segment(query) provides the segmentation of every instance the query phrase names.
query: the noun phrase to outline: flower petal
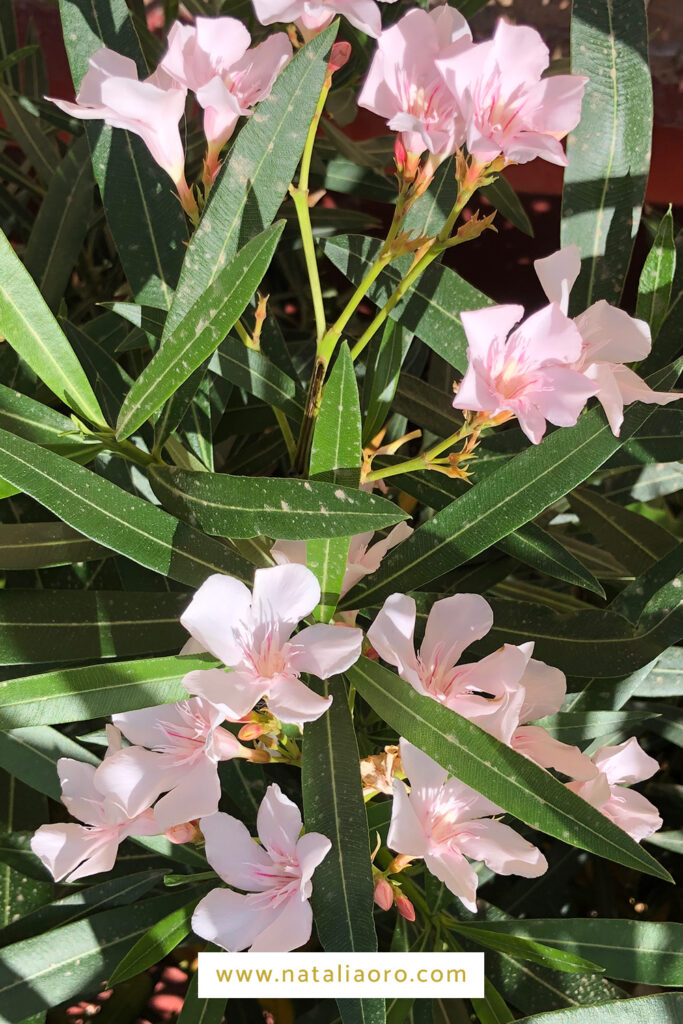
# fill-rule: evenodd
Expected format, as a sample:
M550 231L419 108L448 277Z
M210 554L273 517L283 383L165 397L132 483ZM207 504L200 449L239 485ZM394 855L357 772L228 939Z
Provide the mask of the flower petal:
M646 754L634 736L621 744L614 746L606 746L602 748L594 755L593 760L597 768L606 775L610 785L623 784L628 785L646 780L653 776L659 769L659 763L653 758Z
M278 784L272 783L268 787L259 807L257 818L257 829L260 840L273 859L287 860L295 856L296 845L303 826L302 816L298 807L287 797L282 792Z
M416 618L416 605L414 599L406 595L396 593L387 598L367 632L367 637L373 647L384 660L396 667L399 675L420 692L425 692L420 681L418 669L418 662L414 647L414 633Z
M482 861L493 871L502 875L516 874L525 877L537 877L547 870L547 861L540 851L511 828L494 819L465 822L461 831L457 831L454 840L460 850L473 860Z
M309 673L321 679L326 679L333 675L342 673L357 661L361 653L363 635L360 629L339 625L318 623L302 629L290 642L289 646L292 653L288 660L290 667L297 672Z
M155 804L153 813L160 832L182 823L210 816L217 812L221 793L221 788L216 763L206 758L197 763L179 770L177 784Z
M530 658L520 682L525 691L525 695L520 714L520 721L524 723L536 720L555 713L560 709L566 694L566 678L563 672L539 660Z
M256 621L282 623L293 627L302 619L309 615L320 601L320 587L314 574L307 567L294 563L290 563L266 568L257 569L254 576L252 612Z
M250 952L290 952L309 942L312 930L313 916L308 900L302 900L296 891L284 903L280 905L275 913L270 915L268 925L256 937L250 947Z
M456 664L464 651L470 644L483 638L493 626L493 612L488 602L480 595L461 593L435 601L432 606L427 619L424 638L420 650L420 657L423 662L431 665L438 659L439 666L451 667Z
M546 769L552 768L572 779L586 782L597 775L597 770L591 759L576 746L566 744L553 737L541 726L523 726L516 730L511 741L511 747Z
M216 888L210 892L198 903L192 918L192 929L198 935L231 952L238 952L250 946L260 933L267 927L271 917L271 912L267 905L252 896L247 896L224 889Z
M455 849L446 854L426 854L425 863L430 872L440 881L442 881L453 894L460 899L464 906L473 913L477 912L476 896L478 881L476 873L472 867L462 855Z
M229 667L240 663L243 653L235 635L235 628L248 617L251 604L251 596L245 584L235 578L220 574L215 574L208 577L196 592L192 600L180 619L181 625L208 651Z
M566 316L568 311L570 292L580 272L581 264L580 251L577 245L569 245L542 259L534 260L534 266L537 276L550 303L556 303Z
M198 695L220 708L229 719L236 721L252 710L261 698L268 692L268 681L254 674L240 671L225 672L220 669L211 669L207 670L197 670L187 674L182 681L184 687L189 693Z
M323 697L318 695L297 678L291 675L283 675L278 678L276 683L271 687L268 697L268 707L272 714L284 723L299 724L316 720L326 712L332 701L332 697Z
M219 812L200 820L200 828L206 840L206 856L209 863L222 879L230 885L250 892L260 892L272 888L272 878L273 866L271 857L250 835L245 825L234 817L223 812Z
M429 844L424 825L419 819L406 786L402 781L395 779L393 783L393 791L392 814L387 839L387 845L395 851L413 857L424 857L429 849Z
M70 876L69 880L109 870L114 866L119 843L116 832L89 828L73 823L61 823L41 826L31 839L31 849L51 873L56 881L60 881Z

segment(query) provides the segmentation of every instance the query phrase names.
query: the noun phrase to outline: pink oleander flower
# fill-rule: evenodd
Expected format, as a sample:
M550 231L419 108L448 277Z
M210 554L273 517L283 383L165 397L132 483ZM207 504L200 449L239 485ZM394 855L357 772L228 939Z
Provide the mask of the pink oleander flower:
M305 944L311 936L312 914L309 902L312 890L311 876L332 847L330 840L320 833L307 833L301 837L302 819L299 810L281 791L274 782L268 788L258 811L257 830L261 845L254 841L243 823L228 814L218 813L199 822L206 841L206 855L210 865L228 885L245 891L247 895L222 888L214 889L199 902L193 916L192 927L196 934L234 953L248 948L252 952L289 952Z
M76 118L102 120L112 127L125 129L141 137L154 159L167 173L173 181L183 204L194 204L184 173L185 156L178 125L185 109L186 89L174 82L161 67L145 80L139 82L135 61L103 47L90 58L88 70L82 81L75 103L48 97L59 108Z
M537 877L547 871L547 862L539 850L520 836L510 827L489 816L503 813L501 809L456 778L448 778L448 772L421 751L402 738L399 743L403 765L410 784L410 792L402 781L394 780L392 814L387 843L390 848L408 857L424 859L427 868L438 879L470 910L476 913L477 874L467 859L482 861L494 872L504 875L515 874L527 877Z
M373 0L253 0L256 17L262 25L269 25L275 23L294 23L299 30L303 39L307 41L316 35L329 25L337 14L342 15L356 28L369 36L378 37L382 30L380 9ZM392 3L396 0L384 0L384 2Z
M285 723L302 723L320 718L332 700L316 694L299 679L302 671L324 679L347 670L361 656L362 630L317 623L291 636L299 621L309 615L320 601L320 587L312 572L302 565L287 564L256 570L252 595L244 584L235 578L218 574L209 577L201 586L180 621L198 644L232 670L210 669L191 672L182 680L186 689L218 705L228 719L240 720L265 696L272 714Z
M455 99L462 119L467 127L466 141L468 150L480 164L488 164L502 155L507 163L524 163L538 157L563 166L569 162L559 141L579 123L583 93L588 78L570 75L541 76L549 65L549 51L538 32L533 28L510 25L500 19L492 40L462 50L455 45L437 59L437 66Z
M31 848L57 881L66 880L70 882L95 874L111 870L114 866L119 844L129 836L151 836L160 832L144 793L130 792L124 796L100 774L100 767L61 757L56 764L62 790L61 799L71 815L86 824L64 823L42 825L31 838ZM103 766L120 746L120 734L110 726L107 730L110 742Z
M492 608L482 596L471 594L459 594L436 601L430 611L421 648L415 652L416 603L412 597L395 593L387 599L367 632L368 640L383 659L397 668L399 675L419 693L438 701L545 768L553 768L575 779L590 779L597 773L589 758L577 748L557 741L541 727L525 724L557 712L566 695L566 679L561 671L531 657L533 643L516 646L508 644L477 662L458 665L461 655L472 642L482 639L493 626Z
M599 300L573 320L582 338L582 350L574 366L596 385L596 396L602 405L614 435L619 436L624 414L624 406L636 401L651 404L665 405L682 397L676 392L655 392L631 369L624 363L644 360L650 352L652 343L649 325L603 300ZM540 282L549 300L558 304L565 315L568 311L570 291L580 272L581 260L578 246L570 245L543 259L535 260L534 266Z
M442 159L454 153L465 139L465 125L454 99L437 68L437 58L446 52L465 50L471 43L471 34L466 21L458 11L444 4L428 12L421 9L412 9L394 25L382 32L366 79L358 99L358 104L386 119L389 129L400 133L399 140L408 155L412 154L413 162L426 150Z
M468 367L452 404L454 408L485 413L491 418L515 416L527 437L535 444L540 443L546 430L546 421L561 426L574 426L588 399L598 391L598 385L575 368L582 352L582 339L578 329L557 304L552 303L531 316L513 331L525 312L520 305L500 305L460 314L468 342Z
M346 569L341 589L340 596L344 596L354 585L367 575L376 572L388 551L406 539L414 530L404 522L396 525L385 537L381 537L371 545L374 535L373 531L353 536L350 543ZM278 540L271 549L271 555L279 565L293 563L306 565L306 541L288 541Z
M126 799L134 792L151 806L161 793L165 794L154 806L154 817L161 831L217 812L221 791L217 768L219 761L240 757L249 757L252 752L242 746L233 734L220 726L225 719L224 710L199 697L183 701L112 715L112 722L133 745L120 751L104 761L99 770L100 777L106 777L107 785Z
M251 36L243 24L232 17L205 18L197 16L194 27L175 22L169 34L167 51L159 66L179 85L194 92L204 112L204 130L208 143L207 165L213 174L217 169L220 150L232 135L239 118L250 114L254 105L269 95L279 73L292 57L292 47L286 33L275 33L260 44L250 49Z
M638 843L661 828L663 822L656 807L640 793L625 787L648 779L659 770L659 763L643 751L636 738L632 737L620 745L602 747L592 758L599 775L591 781L567 783L567 787L591 804Z

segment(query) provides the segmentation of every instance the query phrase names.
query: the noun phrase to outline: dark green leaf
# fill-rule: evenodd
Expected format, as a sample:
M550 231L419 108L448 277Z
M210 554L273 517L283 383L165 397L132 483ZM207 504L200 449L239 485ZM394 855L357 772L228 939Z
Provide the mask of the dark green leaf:
M676 267L676 251L674 235L674 224L671 206L662 218L655 239L640 276L636 312L636 317L648 321L653 341L657 336L667 313L671 297L673 281Z
M63 565L106 557L110 554L108 550L81 535L64 524L57 522L39 522L20 524L0 524L0 569L7 570L32 569Z
M173 911L152 926L125 955L108 978L110 986L114 986L135 976L158 962L175 949L190 932L192 915L200 896L196 896L192 901Z
M665 993L612 1002L601 1003L593 1006L584 1006L547 1013L536 1014L521 1019L518 1024L674 1024L683 1008L683 993Z

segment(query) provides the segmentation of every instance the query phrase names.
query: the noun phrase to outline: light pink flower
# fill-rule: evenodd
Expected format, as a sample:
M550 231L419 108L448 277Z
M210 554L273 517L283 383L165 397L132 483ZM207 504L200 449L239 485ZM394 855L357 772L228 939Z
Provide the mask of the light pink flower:
M515 874L527 877L537 877L547 871L547 863L540 851L517 834L513 829L489 816L502 813L501 809L456 778L448 778L448 772L417 748L402 738L399 743L403 767L410 782L410 792L402 781L394 780L392 815L387 841L388 846L397 852L413 858L422 858L430 872L444 884L471 911L476 913L477 874L466 858L485 863L494 872L504 875Z
M204 582L180 620L197 642L232 670L208 669L189 673L182 682L188 691L204 697L221 708L228 719L241 719L265 696L272 714L285 723L301 723L315 720L327 710L332 699L319 696L301 682L299 676L303 672L325 679L346 670L359 658L362 641L362 630L319 623L305 628L292 637L298 621L311 613L320 600L320 587L313 573L302 565L288 564L256 570L252 595L243 583L229 576L213 575Z
M262 25L293 22L299 29L304 40L307 41L328 26L337 14L342 15L356 28L368 35L376 38L381 32L381 15L380 10L374 0L253 0L256 16ZM396 0L383 0L392 4Z
M624 406L636 401L651 404L665 405L682 397L676 392L655 392L631 369L625 363L643 360L650 353L652 341L648 324L611 305L604 300L599 300L573 320L582 338L582 351L574 366L595 384L597 397L602 405L614 435L619 436L624 414ZM581 259L578 246L570 245L543 259L535 261L534 266L542 287L550 301L558 303L565 314L568 310L570 291L580 272Z
M572 75L557 75L541 78L549 63L549 50L534 28L510 25L500 19L493 39L463 51L455 45L437 59L437 65L456 101L467 128L467 150L482 164L490 163L502 154L507 163L524 163L538 157L563 166L568 162L559 140L578 124L586 78Z
M160 68L144 81L139 81L135 61L103 47L90 58L88 70L82 81L75 103L53 98L49 99L61 109L75 118L102 120L112 127L125 129L141 137L155 160L168 174L176 185L181 201L189 192L184 173L184 152L178 125L185 109L186 89L175 82Z
M656 807L640 793L624 787L648 779L659 770L659 763L643 751L636 738L632 737L620 745L603 747L592 758L599 773L595 779L585 782L570 782L567 787L588 802L639 843L662 827L662 820Z
M312 914L309 902L312 890L312 875L331 848L330 839L319 833L308 833L300 837L302 820L299 810L281 791L278 785L273 783L268 788L258 811L257 830L262 845L258 845L241 821L223 812L201 820L200 825L206 841L206 856L211 866L228 885L246 891L248 895L221 888L214 889L200 901L193 915L192 926L196 934L233 952L248 948L253 952L289 952L305 944L311 936Z
M378 539L371 545L375 533L372 531L351 537L346 569L341 589L340 596L344 596L359 580L369 574L376 572L387 552L407 538L414 530L404 522L398 524L385 536ZM291 563L307 565L306 541L288 541L278 540L271 549L271 554L278 565Z
M108 786L126 798L135 792L151 805L161 793L167 794L154 805L154 817L161 831L217 811L221 792L217 769L218 762L249 754L230 732L220 726L226 717L223 710L198 697L184 701L113 715L112 722L133 745L122 750L104 761L99 770L100 777L106 776Z
M417 8L410 11L395 24L381 34L370 68L358 100L358 104L386 119L389 128L400 133L400 137L407 154L421 155L425 150L442 158L452 155L465 139L465 123L459 113L455 101L437 67L437 58L445 52L465 50L471 43L471 34L466 21L458 11L444 4L428 12Z
M590 779L596 771L590 760L575 747L556 741L544 728L524 724L554 713L561 707L566 691L566 679L561 671L531 657L533 643L516 646L508 644L477 662L458 665L461 655L472 642L482 639L493 627L492 609L483 597L473 594L459 594L436 601L430 610L421 647L416 654L414 644L416 606L414 598L396 593L388 598L367 632L368 640L383 659L396 667L400 676L421 694L438 701L545 768L554 768L572 778Z
M547 421L559 426L574 426L588 398L597 393L598 385L575 368L582 351L582 340L578 329L557 304L552 303L531 316L513 331L514 325L523 317L523 306L503 305L462 313L461 318L468 342L468 367L452 404L454 408L487 413L492 418L501 414L514 415L528 438L536 445L543 439Z
M241 21L230 17L208 18L197 17L194 27L175 22L169 34L167 51L160 65L176 83L194 92L204 112L204 130L209 146L207 162L215 168L219 151L231 136L240 117L249 115L254 105L270 94L275 79L292 56L292 46L285 33L273 34L260 44L250 49L251 36Z
M101 767L62 757L56 764L62 790L61 799L71 815L86 824L64 823L42 825L31 838L31 848L58 882L64 879L70 882L91 875L111 870L115 862L119 844L127 837L157 835L160 831L145 795L133 791L123 795L98 773ZM120 738L117 731L108 726L110 745L104 764L108 761L120 744Z

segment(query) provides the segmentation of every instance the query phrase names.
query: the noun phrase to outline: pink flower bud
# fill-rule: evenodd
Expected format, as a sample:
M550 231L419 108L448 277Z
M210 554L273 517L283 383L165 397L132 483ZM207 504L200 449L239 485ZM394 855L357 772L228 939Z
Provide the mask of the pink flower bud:
M350 58L352 50L351 44L347 42L343 41L333 44L328 65L328 74L332 75L346 64Z
M243 741L250 741L260 738L264 731L263 725L261 723L253 722L249 722L240 729L238 733L238 738Z
M394 900L394 894L393 889L389 882L384 877L379 876L376 883L374 891L374 902L383 910L387 911L392 907Z
M415 920L415 910L412 903L404 894L400 893L396 899L396 906L399 914L411 923Z
M197 838L199 831L195 822L188 822L176 825L166 830L164 834L168 841L175 845L182 845L193 841Z

